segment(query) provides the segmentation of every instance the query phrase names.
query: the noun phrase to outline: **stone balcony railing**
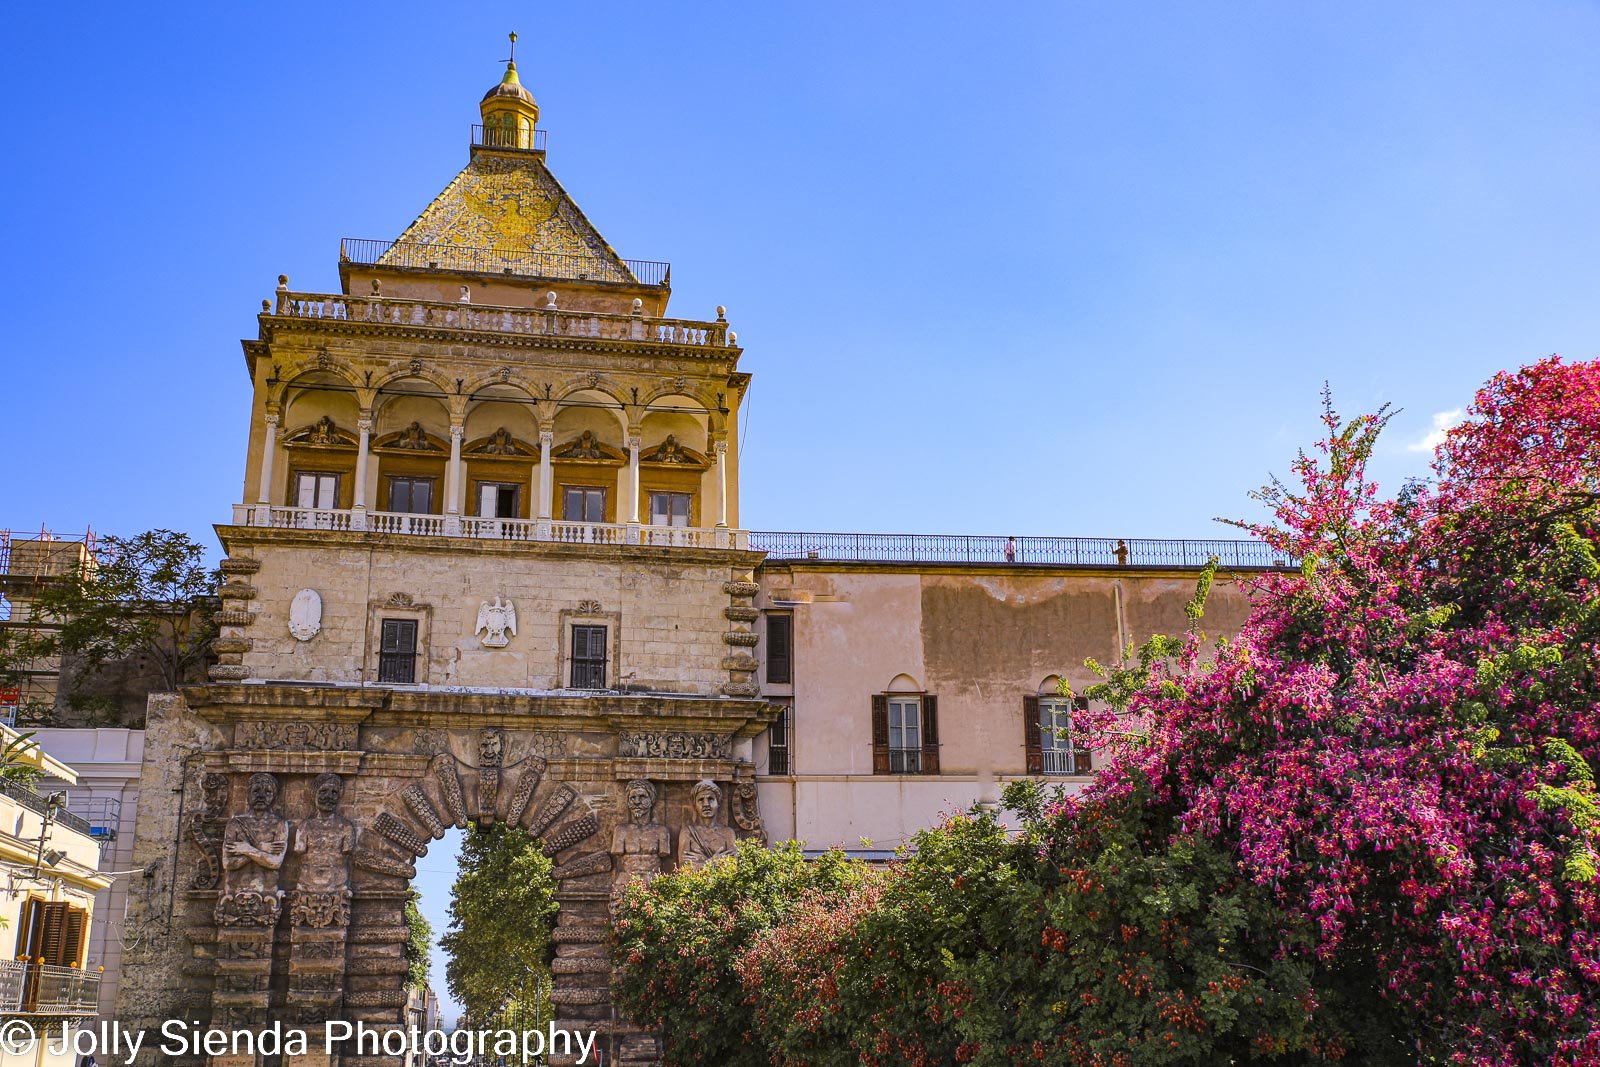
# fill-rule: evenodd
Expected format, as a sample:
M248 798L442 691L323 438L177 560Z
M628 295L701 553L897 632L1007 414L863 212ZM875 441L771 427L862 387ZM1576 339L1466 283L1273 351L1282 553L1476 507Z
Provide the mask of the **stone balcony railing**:
M388 325L500 334L634 342L704 349L736 347L736 340L719 308L719 320L707 321L649 317L637 310L633 315L561 310L552 303L536 308L295 292L280 286L275 302L263 301L263 317L336 323Z
M233 525L282 529L344 531L435 537L453 536L487 540L598 545L637 545L654 547L746 550L750 544L748 531L723 527L705 528L626 523L597 523L544 519L533 520L453 515L380 512L361 509L316 509L262 505L236 504L233 508Z

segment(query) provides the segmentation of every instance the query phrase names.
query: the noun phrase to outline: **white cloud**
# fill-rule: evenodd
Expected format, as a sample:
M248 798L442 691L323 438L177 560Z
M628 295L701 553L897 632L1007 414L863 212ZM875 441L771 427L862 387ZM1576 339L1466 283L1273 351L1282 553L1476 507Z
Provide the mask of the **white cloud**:
M1461 409L1453 409L1448 411L1436 413L1431 416L1432 428L1418 441L1406 446L1408 451L1417 452L1431 452L1444 442L1447 431L1462 421L1464 413Z

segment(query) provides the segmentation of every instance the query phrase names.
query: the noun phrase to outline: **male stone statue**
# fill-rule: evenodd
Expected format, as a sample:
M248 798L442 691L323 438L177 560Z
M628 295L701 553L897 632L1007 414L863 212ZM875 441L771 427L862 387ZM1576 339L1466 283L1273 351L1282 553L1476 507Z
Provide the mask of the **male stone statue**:
M691 821L681 829L679 840L679 861L681 865L697 867L719 858L733 855L736 849L736 838L732 829L717 824L716 819L721 800L721 788L709 780L700 780L691 791Z
M625 797L630 821L615 827L611 851L617 863L614 883L618 888L635 878L651 879L662 872L663 859L671 854L670 830L652 818L657 795L657 788L649 780L637 779L627 783Z
M356 829L353 823L336 812L345 786L342 779L334 773L323 773L316 778L314 784L315 816L304 821L296 830L293 851L302 858L297 885L291 900L291 916L295 925L321 927L347 925L349 912L350 856L356 844Z
M248 785L249 811L230 818L224 832L222 849L223 883L216 910L217 922L224 926L274 926L279 915L283 893L279 887L279 873L288 848L289 827L287 821L271 809L278 795L278 781L272 774L262 772L251 775Z

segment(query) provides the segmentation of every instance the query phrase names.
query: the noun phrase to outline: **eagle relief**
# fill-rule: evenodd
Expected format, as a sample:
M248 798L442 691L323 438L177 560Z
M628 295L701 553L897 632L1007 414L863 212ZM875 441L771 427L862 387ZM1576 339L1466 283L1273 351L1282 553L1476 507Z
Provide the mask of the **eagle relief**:
M474 635L487 631L481 642L485 648L503 648L509 644L509 636L516 636L516 616L513 603L498 596L491 602L484 602L479 610Z

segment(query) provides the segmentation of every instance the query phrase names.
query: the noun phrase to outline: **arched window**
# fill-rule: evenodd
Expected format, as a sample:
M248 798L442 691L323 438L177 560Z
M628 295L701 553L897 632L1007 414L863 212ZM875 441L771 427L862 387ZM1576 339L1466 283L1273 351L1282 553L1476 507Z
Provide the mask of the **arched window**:
M1058 676L1051 676L1042 682L1036 695L1023 697L1023 705L1027 774L1053 776L1085 776L1092 773L1091 754L1080 738L1076 715L1088 709L1088 700L1081 696L1069 697L1061 694Z

